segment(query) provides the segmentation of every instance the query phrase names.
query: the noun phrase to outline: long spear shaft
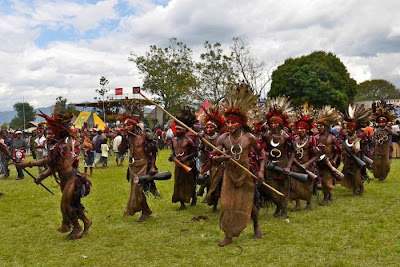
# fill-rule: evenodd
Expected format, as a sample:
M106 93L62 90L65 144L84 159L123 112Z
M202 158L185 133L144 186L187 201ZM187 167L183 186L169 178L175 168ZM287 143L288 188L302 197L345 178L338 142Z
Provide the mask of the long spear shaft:
M30 177L31 175L31 179L32 177L33 179L36 183L37 178L34 177L29 171L24 168L21 169L26 172ZM48 188L43 184L41 183L37 184L40 185L50 193L53 195L55 194ZM11 158L14 162L15 164L16 162L16 160L12 158Z
M175 117L170 113L160 106L160 105L153 101L149 99L140 92L138 93L148 101L159 108L177 122L183 127L192 133L196 135L198 135L195 131L186 125ZM229 158L232 162L249 174L253 179L258 180L258 177L256 176L252 173L245 167L235 160L231 158ZM201 136L199 136L203 142L204 142L212 148L221 154L227 157L229 157L228 155L221 150L216 147L211 143L207 140ZM282 193L264 182L262 182L262 184L274 192L281 196L285 196Z

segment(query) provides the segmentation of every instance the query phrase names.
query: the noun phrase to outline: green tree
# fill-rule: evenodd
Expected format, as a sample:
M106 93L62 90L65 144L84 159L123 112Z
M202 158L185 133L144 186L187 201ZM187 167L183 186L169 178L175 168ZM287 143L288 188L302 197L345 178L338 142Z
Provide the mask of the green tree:
M148 92L156 96L156 100L162 101L165 109L174 112L178 111L181 106L187 101L190 93L190 89L196 87L196 78L194 72L194 63L191 56L193 52L184 43L180 42L175 38L171 38L169 47L161 48L151 44L150 50L146 52L144 56L137 56L132 52L128 60L134 62L142 75L144 75L143 90Z
M357 93L354 100L359 101L377 100L384 99L395 99L400 98L400 90L396 88L394 84L386 80L380 79L371 80L365 81L357 85L356 90L357 88Z
M5 122L4 122L1 127L2 130L7 130L9 127L7 123Z
M54 112L66 113L70 113L76 116L80 113L79 112L75 107L75 106L71 104L67 104L67 99L62 97L63 96L58 96L56 99L55 107L54 108Z
M333 53L321 51L317 51L308 55L293 59L291 58L288 59L272 73L272 78L271 89L268 94L269 98L281 95L285 95L290 97L294 105L300 105L306 102L310 103L317 108L323 105L331 105L340 109L344 110L348 103L353 102L356 91L356 81L351 78L344 64Z
M204 44L206 52L201 54L200 57L201 61L196 64L196 68L199 76L198 81L198 86L195 91L195 98L201 103L206 99L216 105L224 96L227 88L234 84L236 76L234 72L232 58L223 54L223 51L220 43L210 44L207 40Z
M24 123L26 124L27 123L34 120L36 116L36 114L34 111L34 109L29 103L25 102L19 102L13 105L14 109L17 113L17 116L12 119L10 123L10 127L13 129L20 129L24 128Z

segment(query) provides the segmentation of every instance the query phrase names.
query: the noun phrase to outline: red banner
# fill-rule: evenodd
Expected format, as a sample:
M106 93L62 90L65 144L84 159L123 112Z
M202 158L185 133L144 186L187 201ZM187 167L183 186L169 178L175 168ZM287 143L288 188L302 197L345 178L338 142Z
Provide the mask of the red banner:
M122 95L123 93L123 88L115 88L115 95Z
M140 92L140 87L133 87L133 94L139 94Z

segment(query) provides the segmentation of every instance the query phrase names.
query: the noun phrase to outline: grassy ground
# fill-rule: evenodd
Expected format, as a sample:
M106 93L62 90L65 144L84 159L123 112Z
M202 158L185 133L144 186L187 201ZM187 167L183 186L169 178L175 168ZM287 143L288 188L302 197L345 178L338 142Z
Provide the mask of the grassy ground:
M313 201L313 210L289 214L290 220L275 219L272 215L274 208L262 209L260 215L260 224L265 236L259 240L254 239L252 227L246 228L239 238L235 238L233 244L224 248L217 247L217 243L225 237L219 226L219 215L209 215L210 207L202 203L183 211L176 211L179 205L171 203L173 180L157 182L162 199L149 198L149 204L154 214L143 224L137 224L139 213L130 218L122 216L129 193L129 185L125 178L126 167L117 167L112 156L107 169L94 169L92 193L82 200L88 211L88 217L94 222L89 235L80 240L70 241L56 230L60 226L61 218L59 207L61 194L53 178L49 178L43 182L57 194L51 195L41 187L35 185L29 176L20 181L15 180L16 175L15 168L11 165L12 173L10 178L0 182L0 191L6 194L0 198L0 266L7 266L198 266L238 265L243 266L368 266L397 265L400 254L400 244L398 228L400 220L400 193L399 189L400 160L393 160L391 172L385 184L374 180L365 186L365 195L361 197L350 197L351 191L340 187L334 191L334 203L326 207L318 206L316 196ZM160 171L173 170L173 165L165 160L170 152L164 149L160 154L158 165ZM209 216L207 221L190 222L191 218L200 215ZM31 172L37 174L35 167Z

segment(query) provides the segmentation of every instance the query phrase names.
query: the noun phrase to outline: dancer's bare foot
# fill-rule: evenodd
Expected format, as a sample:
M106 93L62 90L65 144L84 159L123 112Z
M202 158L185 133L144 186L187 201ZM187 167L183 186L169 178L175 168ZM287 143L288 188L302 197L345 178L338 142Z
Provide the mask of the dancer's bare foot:
M71 230L71 226L67 224L63 223L59 229L57 230L61 233L65 233L70 231Z
M328 199L324 199L320 204L322 206L327 206L328 204Z
M190 206L196 206L197 202L197 197L195 196L194 198L193 196Z
M232 238L230 237L226 237L225 239L218 244L218 246L223 247L232 243Z
M67 238L71 240L78 239L82 237L83 236L79 233L82 231L82 227L80 225L79 227L75 227L71 232L71 233L67 235Z
M285 213L286 214L281 214L277 217L280 219L285 219L289 218L287 214Z
M92 222L88 220L89 221L84 222L84 229L82 233L81 232L81 237L82 237L88 234L88 231L92 224Z
M255 238L262 238L263 235L261 229L259 225L255 227L254 232Z
M138 220L139 223L143 222L149 218L152 213L152 211L150 210L148 211L142 211L142 213L139 219Z
M217 212L217 207L213 207L210 213L211 214L216 214Z
M301 210L301 206L297 206L297 205L290 211L295 212L300 211Z
M185 210L186 208L185 204L181 204L181 206L177 209L180 210Z

